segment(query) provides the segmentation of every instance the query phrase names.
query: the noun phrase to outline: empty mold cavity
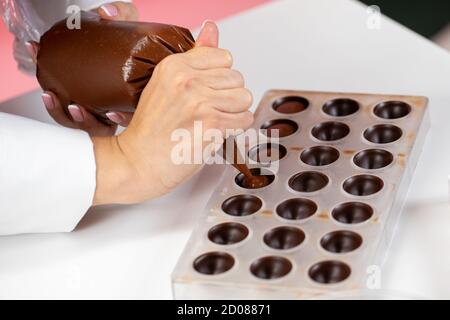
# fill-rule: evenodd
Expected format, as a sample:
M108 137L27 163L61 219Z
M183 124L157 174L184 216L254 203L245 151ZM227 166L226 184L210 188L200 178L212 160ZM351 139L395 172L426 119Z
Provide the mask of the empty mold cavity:
M385 119L397 119L402 118L408 115L411 111L411 106L405 102L397 101L388 101L378 104L374 109L374 114L378 117Z
M378 192L382 189L384 185L383 181L379 178L375 176L371 175L358 175L349 178L344 182L343 187L346 192L352 195L359 196L366 196L374 194Z
M211 253L206 253L196 258L193 264L194 269L198 272L202 274L209 275L215 275L219 274L224 273L229 270L233 267L235 263L234 258L230 255L226 253L222 252L209 252Z
M331 116L336 117L343 117L351 115L359 111L360 108L359 103L354 100L345 98L338 98L340 99L335 99L327 102L323 107L323 112Z
M327 122L321 123L313 127L311 132L314 137L319 140L324 141L334 141L339 140L347 136L350 132L350 128L345 124L340 122L331 121Z
M373 211L372 207L367 204L360 202L348 202L339 205L332 210L332 217L337 221L341 223L348 224L357 224L362 223L370 219L373 215Z
M261 129L263 129L267 130L266 135L271 138L274 134L273 133L276 129L278 132L278 137L281 137L280 138L289 136L295 133L299 128L298 124L295 122L291 120L285 119L274 119L276 120L272 120L268 121L261 126Z
M238 174L235 179L235 183L239 186L246 189L257 189L265 187L271 184L275 179L275 175L271 173L270 174L268 170L264 171L259 168L250 169L252 176L251 178L247 177L242 173Z
M329 182L329 178L325 175L321 173L312 171L305 171L307 172L302 172L295 175L289 179L288 184L290 188L298 192L302 192L306 193L313 192L320 190L327 186Z
M282 257L276 256L266 256L268 257L263 257L255 261L251 264L250 269L251 273L255 276L262 279L268 280L280 278L287 275L292 269L292 263L287 259Z
M289 220L303 220L308 218L314 215L318 208L317 204L311 200L302 198L295 198L286 200L279 204L276 209L276 212L279 217Z
M286 250L294 248L300 245L305 239L305 233L301 229L294 227L284 226L280 226L282 227L277 227L269 231L264 235L263 240L265 244L271 248L279 250Z
M329 252L336 253L347 253L353 251L357 249L362 245L363 241L362 237L358 234L351 231L342 230L338 231L331 232L322 237L320 244L322 248Z
M229 223L224 223L217 225L213 227L209 230L208 235L209 240L217 244L222 245L230 245L238 243L242 241L248 237L249 231L247 227L239 223L227 222Z
M267 143L256 146L249 151L249 157L253 160L259 163L268 163L280 160L284 158L287 154L287 149L282 145L274 143Z
M316 146L310 148L303 151L300 157L301 161L309 165L314 166L323 166L328 165L338 160L340 155L338 150L334 148L326 146Z
M309 270L308 274L311 279L316 282L323 284L331 284L338 283L343 281L349 277L351 273L351 268L346 264L342 262L338 261L331 260L327 261L320 262L312 266Z
M224 201L222 205L222 209L225 213L229 215L238 217L251 215L255 213L261 209L262 205L262 201L258 197L250 195L237 195L232 197L231 197Z
M386 167L392 163L394 159L393 155L389 152L385 150L377 149L370 149L368 150L364 150L356 154L353 160L356 166L365 169L373 170L374 169L380 169Z
M398 127L393 125L385 124L380 124L369 128L365 130L364 134L364 138L369 141L373 143L380 144L385 144L390 143L396 141L401 138L402 134L402 130Z
M287 114L292 114L301 112L307 109L309 105L309 101L306 99L302 97L298 96L288 96L276 100L273 104L272 108L276 111L280 113Z

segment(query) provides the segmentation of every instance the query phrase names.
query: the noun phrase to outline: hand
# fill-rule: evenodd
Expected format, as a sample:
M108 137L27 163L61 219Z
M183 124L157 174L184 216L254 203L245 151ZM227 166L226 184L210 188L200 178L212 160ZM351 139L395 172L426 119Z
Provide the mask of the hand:
M70 105L68 109L70 116L66 114L57 97L53 92L43 92L42 98L48 112L53 119L59 124L66 127L83 130L91 135L100 136L111 136L115 134L118 125L126 127L129 123L132 117L133 113L117 112L112 112L105 114L109 119L117 125L107 125L97 120L85 107L78 105ZM103 19L116 20L122 20L133 21L138 20L138 12L135 6L131 3L127 3L118 1L106 4L95 10ZM35 61L38 49L36 43L27 43L27 48Z
M218 128L225 134L225 129L246 129L253 123L253 114L248 111L252 103L252 95L244 86L244 79L238 71L232 70L232 56L228 51L218 48L218 28L213 22L207 22L201 31L195 48L185 53L172 55L163 60L156 68L152 77L142 94L135 114L128 128L117 137L92 137L97 163L97 186L93 205L117 203L126 204L135 203L160 196L167 193L190 177L200 168L202 164L174 164L171 158L172 149L176 143L170 140L172 133L179 128L187 129L193 135L194 121L202 121L203 129ZM205 148L203 142L201 148Z

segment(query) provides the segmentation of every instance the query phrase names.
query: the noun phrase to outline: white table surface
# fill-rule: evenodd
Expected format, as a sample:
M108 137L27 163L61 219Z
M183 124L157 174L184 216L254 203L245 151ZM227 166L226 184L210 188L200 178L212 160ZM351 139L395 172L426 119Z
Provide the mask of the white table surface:
M450 169L450 55L427 40L388 19L382 19L380 30L370 30L366 27L367 13L362 5L350 0L283 0L262 6L221 22L222 46L231 50L235 57L236 65L246 76L248 87L253 90L257 102L266 90L274 88L332 91L426 95L430 98L432 127L418 165L398 231L382 275L383 289L395 290L403 295L436 298L450 298L450 211L448 205L447 177ZM0 298L135 298L140 299L171 298L171 286L170 275L198 216L205 205L223 168L217 166L206 168L190 181L166 197L140 205L106 207L93 210L86 215L75 232L68 234L29 235L0 238ZM37 92L0 104L0 110L48 121Z

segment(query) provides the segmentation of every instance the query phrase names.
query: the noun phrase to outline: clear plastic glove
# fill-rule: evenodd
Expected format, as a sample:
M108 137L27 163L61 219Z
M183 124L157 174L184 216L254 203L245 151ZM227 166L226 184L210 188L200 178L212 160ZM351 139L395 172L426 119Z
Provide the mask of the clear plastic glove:
M128 0L115 2L98 0L48 0L44 2L40 0L0 0L0 11L7 26L16 38L14 44L14 55L18 63L19 69L28 73L35 74L36 69L35 62L38 48L37 44L42 34L55 23L65 17L68 6L74 4L79 5L82 10L95 10L103 19L120 20L138 20L138 12L135 6ZM65 113L56 96L51 92L44 92L42 98L51 117L62 126L87 131L90 135L105 136L115 135L117 125L109 126L100 122L82 106L74 105L69 107L70 116ZM131 113L112 112L107 115L111 121L126 127L132 117Z

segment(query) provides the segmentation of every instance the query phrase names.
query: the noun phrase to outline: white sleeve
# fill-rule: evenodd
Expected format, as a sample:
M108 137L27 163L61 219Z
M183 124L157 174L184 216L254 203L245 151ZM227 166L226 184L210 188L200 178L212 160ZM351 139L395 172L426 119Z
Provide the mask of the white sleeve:
M95 190L96 176L96 167L92 142L88 135L82 131L64 128L0 112L0 235L7 235L25 233L68 232L73 230L91 205Z

